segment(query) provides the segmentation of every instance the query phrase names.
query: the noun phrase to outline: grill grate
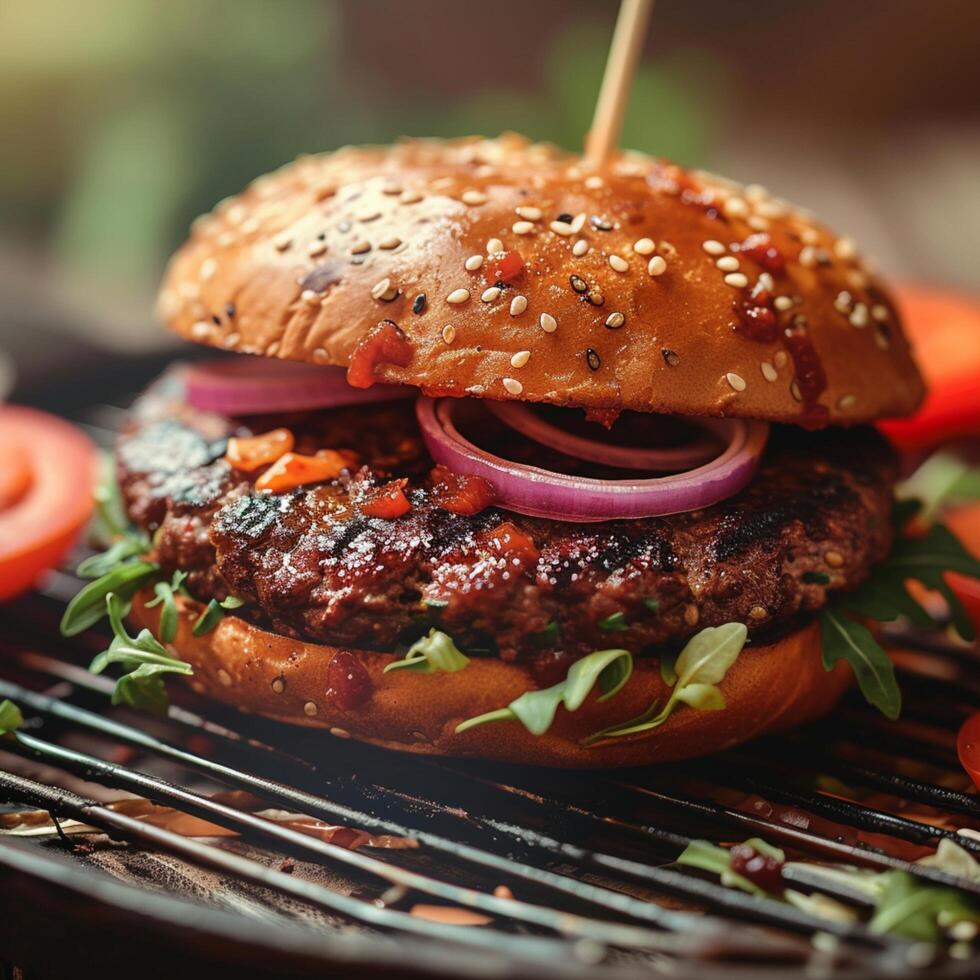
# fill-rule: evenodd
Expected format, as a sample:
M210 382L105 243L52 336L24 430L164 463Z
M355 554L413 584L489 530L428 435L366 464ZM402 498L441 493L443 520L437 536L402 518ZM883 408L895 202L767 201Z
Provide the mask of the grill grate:
M665 971L674 976L799 976L824 971L840 976L890 976L928 968L929 976L975 976L980 957L962 942L943 960L920 943L872 932L864 922L819 918L789 904L724 887L714 878L673 862L692 839L732 842L756 835L785 848L794 859L904 870L924 880L980 896L980 884L911 862L947 838L980 855L980 806L955 758L955 732L980 691L980 658L941 639L894 633L908 706L899 723L884 723L851 696L832 719L776 739L764 739L712 759L666 767L603 773L551 771L404 756L239 715L180 690L166 720L145 718L107 704L112 683L81 668L104 643L97 631L68 642L57 636L60 603L76 584L68 575L53 575L44 590L6 608L0 643L0 697L16 701L29 721L16 740L0 742L0 798L92 826L104 834L67 848L54 837L0 838L0 877L50 903L65 889L106 908L142 909L143 943L189 924L212 939L219 961L256 969L274 949L278 976L321 974L326 964L364 975L630 977ZM244 790L270 806L372 834L412 839L413 849L353 849L262 817L214 793ZM121 790L231 830L236 837L190 838L105 805L109 794ZM868 898L794 865L784 873L801 892L814 889L863 910ZM0 956L47 963L52 951L20 941L9 927L0 929ZM432 905L485 918L480 927L466 928L433 918ZM175 884L174 868L210 873L208 892ZM38 913L5 900L5 913L27 925ZM104 863L107 853L140 855L144 862Z

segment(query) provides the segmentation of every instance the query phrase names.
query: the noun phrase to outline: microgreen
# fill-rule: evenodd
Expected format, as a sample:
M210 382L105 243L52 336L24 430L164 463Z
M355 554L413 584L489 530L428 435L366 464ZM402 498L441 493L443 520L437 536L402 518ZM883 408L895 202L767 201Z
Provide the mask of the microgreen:
M60 629L63 636L75 636L96 623L107 613L107 596L111 593L119 599L128 602L137 591L157 577L160 572L159 566L153 562L138 560L124 562L83 587L69 603L61 620Z
M176 603L176 594L183 589L183 583L187 577L187 573L179 570L174 572L170 582L161 581L154 584L155 599L145 603L146 608L153 608L161 604L158 632L161 640L166 643L173 642L177 634L178 622L178 611Z
M480 725L492 722L518 720L534 735L541 735L548 731L553 721L559 705L563 703L567 711L573 712L580 708L593 688L598 685L600 693L598 701L605 701L617 694L629 680L633 669L633 659L629 651L620 648L594 652L574 663L570 668L564 680L546 689L527 691L507 706L469 719L459 724L454 731L459 733Z
M673 677L672 692L661 709L659 701L654 701L644 713L637 717L595 733L583 741L586 746L608 739L649 732L663 724L681 703L700 710L719 710L725 708L725 700L718 686L740 653L747 639L747 628L741 623L729 623L718 627L706 627L690 639L672 665L668 665L667 657L661 660L661 674L666 683Z
M598 622L597 625L600 630L604 632L624 632L629 630L629 625L623 612L619 611L608 616Z
M92 673L101 673L111 665L120 665L125 672L117 681L112 697L112 704L122 704L158 715L166 715L168 700L163 675L171 672L190 676L193 672L191 665L170 655L164 646L145 628L135 638L128 634L122 621L129 603L110 592L106 597L106 606L113 637L109 647L95 657L90 666Z
M8 699L4 699L0 704L0 735L8 734L21 726L24 720L21 712L18 706Z
M544 649L556 647L560 639L560 634L557 622L551 621L540 631L531 634L531 641L536 647Z
M422 673L447 672L452 673L464 668L470 663L469 659L457 649L452 639L445 633L432 628L426 636L419 639L410 647L403 659L389 663L384 669L384 674L399 669L407 669Z
M222 600L211 599L192 627L193 636L202 636L212 631L224 617L225 611L237 609L244 605L244 600L234 596L229 596Z

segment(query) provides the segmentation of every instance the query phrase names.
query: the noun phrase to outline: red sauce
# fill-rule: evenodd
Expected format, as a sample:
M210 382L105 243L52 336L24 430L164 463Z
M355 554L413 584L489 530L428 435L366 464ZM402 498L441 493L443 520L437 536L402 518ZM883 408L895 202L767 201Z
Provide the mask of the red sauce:
M773 244L769 235L764 233L757 233L747 237L743 242L734 246L732 250L745 254L768 272L777 276L785 273L786 259L782 252Z
M827 414L826 406L817 405L817 399L827 386L827 378L821 362L805 329L793 328L786 331L784 343L793 361L795 370L795 378L807 415L820 416Z
M783 862L774 857L762 854L753 847L746 844L738 844L730 849L730 866L732 871L740 875L768 893L777 894L783 890L782 873Z
M601 425L610 431L618 419L621 413L619 409L590 408L586 410L585 415L586 422L587 421Z
M534 654L529 666L538 688L544 688L552 686L565 678L568 671L575 659L572 654L561 650L543 650Z
M771 304L771 297L767 291L761 290L750 295L742 297L735 301L734 308L739 321L738 332L750 339L759 342L773 342L779 338L781 330L777 315Z
M492 258L489 263L489 279L494 282L501 282L508 283L514 279L522 272L524 265L521 255L516 251L508 251Z
M377 369L380 365L389 364L405 367L410 363L413 355L413 349L403 331L392 320L382 320L370 330L358 343L350 358L347 374L347 382L356 388L370 388L377 380Z
M368 672L355 656L347 651L341 650L334 655L329 664L327 677L328 683L327 697L341 710L350 710L361 706L369 700L373 691L373 686Z
M490 482L480 477L455 473L447 467L440 464L432 469L431 476L433 484L432 497L437 506L452 513L468 516L477 514L493 504L496 498L495 489Z
M516 557L528 563L536 563L539 557L539 552L530 536L526 534L508 520L482 535L485 543L494 551L503 556L509 556Z
M370 491L359 503L359 507L362 513L367 516L388 519L393 519L401 516L411 509L411 502L404 493L404 489L408 482L405 478L392 481L379 488Z

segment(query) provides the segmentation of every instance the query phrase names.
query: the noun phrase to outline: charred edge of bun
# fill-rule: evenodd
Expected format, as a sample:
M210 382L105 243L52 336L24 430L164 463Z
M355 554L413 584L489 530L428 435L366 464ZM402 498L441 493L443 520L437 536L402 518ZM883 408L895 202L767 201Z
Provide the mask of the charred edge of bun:
M757 418L813 425L858 423L912 412L924 391L889 290L857 254L854 244L758 186L743 186L639 154L621 153L599 172L587 170L579 157L510 134L495 140L407 141L392 147L354 148L304 158L264 177L196 222L190 239L173 258L160 295L158 313L173 330L188 339L228 350L344 367L385 319L397 325L410 350L406 363L379 365L378 378L416 385L429 393L541 402L571 407ZM504 282L494 252L518 254L524 266Z
M790 728L829 711L852 677L842 663L829 673L822 668L819 627L814 622L769 645L746 647L721 684L728 706L719 712L680 708L654 734L641 739L621 739L586 749L579 741L600 729L639 715L666 692L656 659L637 658L632 679L614 698L600 705L593 694L575 714L560 708L552 728L544 736L534 736L517 721L498 722L457 734L453 730L462 720L500 707L537 685L525 667L491 658L472 659L467 667L455 673L420 674L405 670L383 673L393 655L307 643L261 629L236 616L226 616L208 635L193 636L192 625L204 606L184 597L178 597L179 625L172 652L193 665L192 689L238 709L288 723L331 730L335 734L402 751L564 767L611 767L672 761L718 752L766 732ZM330 689L330 664L337 655L353 658L370 680L371 695L355 708L339 708ZM134 600L133 620L153 630L158 626L158 614L144 605L154 594L147 589Z

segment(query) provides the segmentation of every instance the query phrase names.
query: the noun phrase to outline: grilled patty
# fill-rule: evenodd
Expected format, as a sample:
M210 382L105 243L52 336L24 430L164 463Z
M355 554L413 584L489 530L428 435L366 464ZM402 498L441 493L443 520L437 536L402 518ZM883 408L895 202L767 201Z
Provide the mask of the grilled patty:
M622 646L640 655L664 644L678 644L702 627L740 620L757 637L787 629L802 616L820 609L834 592L856 588L888 550L894 460L885 442L870 429L815 432L775 427L757 476L740 494L712 508L658 519L582 524L528 518L491 507L468 517L440 508L429 475L431 467L409 401L281 416L232 420L191 410L162 385L142 398L116 452L125 503L133 522L154 533L156 557L166 571L183 569L192 595L203 600L234 594L248 603L239 613L276 632L318 642L389 651L434 624L451 634L463 649L491 651L505 659L530 658L545 678L588 650ZM223 458L228 436L259 433L283 426L293 430L301 454L327 448L356 450L363 466L338 481L273 495L254 492L254 478L231 469ZM406 477L411 510L394 520L363 515L357 503L366 490L396 477ZM496 422L480 422L490 442L508 438ZM549 464L548 453L528 448L540 466Z

